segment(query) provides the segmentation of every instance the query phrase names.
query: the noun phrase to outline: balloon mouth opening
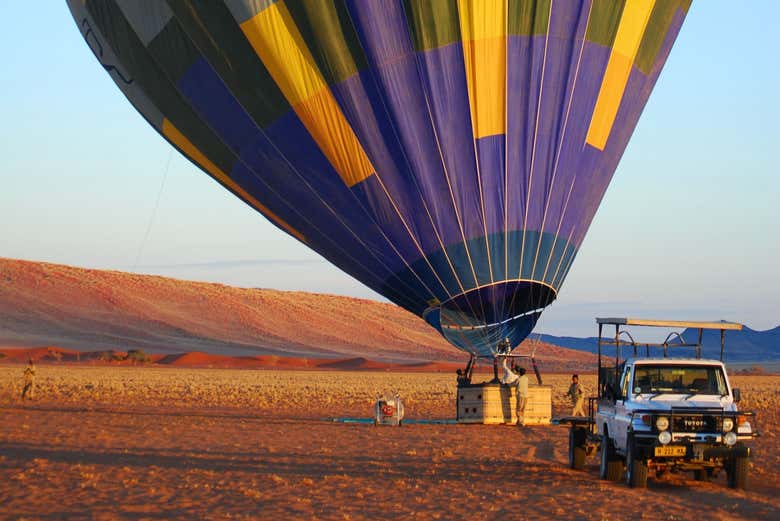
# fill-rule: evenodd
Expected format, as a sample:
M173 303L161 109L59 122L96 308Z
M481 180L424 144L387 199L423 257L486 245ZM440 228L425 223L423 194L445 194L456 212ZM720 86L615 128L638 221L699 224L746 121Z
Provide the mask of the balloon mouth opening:
M455 325L442 323L441 325L442 329L449 330L458 330L463 329L472 331L476 331L481 329L486 330L503 326L524 318L532 316L536 314L541 314L544 308L538 308L540 309L533 310L511 317L499 322L489 323L478 325L468 326L464 326L460 324Z
M473 289L451 298L440 305L440 321L442 328L484 328L503 324L522 316L540 312L555 300L557 293L551 286L537 281L519 280L500 282Z
M528 336L538 320L544 308L553 302L557 295L555 289L548 285L537 281L516 280L499 282L464 292L442 303L434 310L429 310L425 317L449 342L466 351L481 355L495 354L498 343L507 339L513 348Z

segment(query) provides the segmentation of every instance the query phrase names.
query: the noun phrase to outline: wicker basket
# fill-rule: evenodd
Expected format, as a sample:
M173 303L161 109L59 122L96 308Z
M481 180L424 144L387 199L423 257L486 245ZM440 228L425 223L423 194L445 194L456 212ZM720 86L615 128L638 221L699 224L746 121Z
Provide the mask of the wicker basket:
M500 424L517 424L516 403L516 388L512 386L506 386L494 383L484 383L486 384L457 387L457 419L459 423ZM529 395L525 410L524 425L545 425L550 423L551 417L551 386L539 385L529 385Z

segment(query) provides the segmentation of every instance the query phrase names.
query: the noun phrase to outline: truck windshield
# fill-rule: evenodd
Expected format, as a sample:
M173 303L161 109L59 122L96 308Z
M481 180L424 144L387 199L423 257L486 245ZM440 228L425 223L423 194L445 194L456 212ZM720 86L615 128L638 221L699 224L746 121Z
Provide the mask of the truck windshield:
M700 394L723 395L727 394L725 379L721 368L716 366L660 365L642 365L636 367L634 376L633 389L635 394L646 393L660 394L664 393L683 394Z

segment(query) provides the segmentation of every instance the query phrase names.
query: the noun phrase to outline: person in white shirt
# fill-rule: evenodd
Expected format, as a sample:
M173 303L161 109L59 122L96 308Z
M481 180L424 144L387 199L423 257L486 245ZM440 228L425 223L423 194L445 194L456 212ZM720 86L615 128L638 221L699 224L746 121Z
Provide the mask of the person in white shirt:
M516 409L518 418L517 425L522 427L524 424L524 416L528 395L528 388L529 382L528 377L526 374L525 368L521 367L517 368L518 373L517 384L517 405Z
M501 384L508 385L515 385L519 377L507 364L507 358L505 357L502 362L503 374L500 380Z
M501 379L502 384L510 386L515 386L516 390L516 412L518 419L518 425L522 426L524 423L524 413L527 401L528 393L528 379L524 367L516 367L510 368L507 363L507 359L505 357L502 363L504 372Z

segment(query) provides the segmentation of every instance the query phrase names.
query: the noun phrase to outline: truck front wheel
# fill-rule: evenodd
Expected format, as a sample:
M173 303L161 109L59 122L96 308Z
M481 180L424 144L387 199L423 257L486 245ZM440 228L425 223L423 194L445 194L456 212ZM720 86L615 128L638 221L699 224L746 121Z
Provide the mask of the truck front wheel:
M747 478L749 470L749 462L747 457L733 457L727 464L726 470L727 472L727 480L729 488L741 489L743 490L747 489Z
M604 437L602 439L600 451L600 478L609 481L617 481L620 479L623 469L623 464L620 458L616 453L612 441L605 433Z
M638 456L633 437L630 437L628 441L626 463L626 482L629 487L636 488L647 488L648 469L647 462Z

